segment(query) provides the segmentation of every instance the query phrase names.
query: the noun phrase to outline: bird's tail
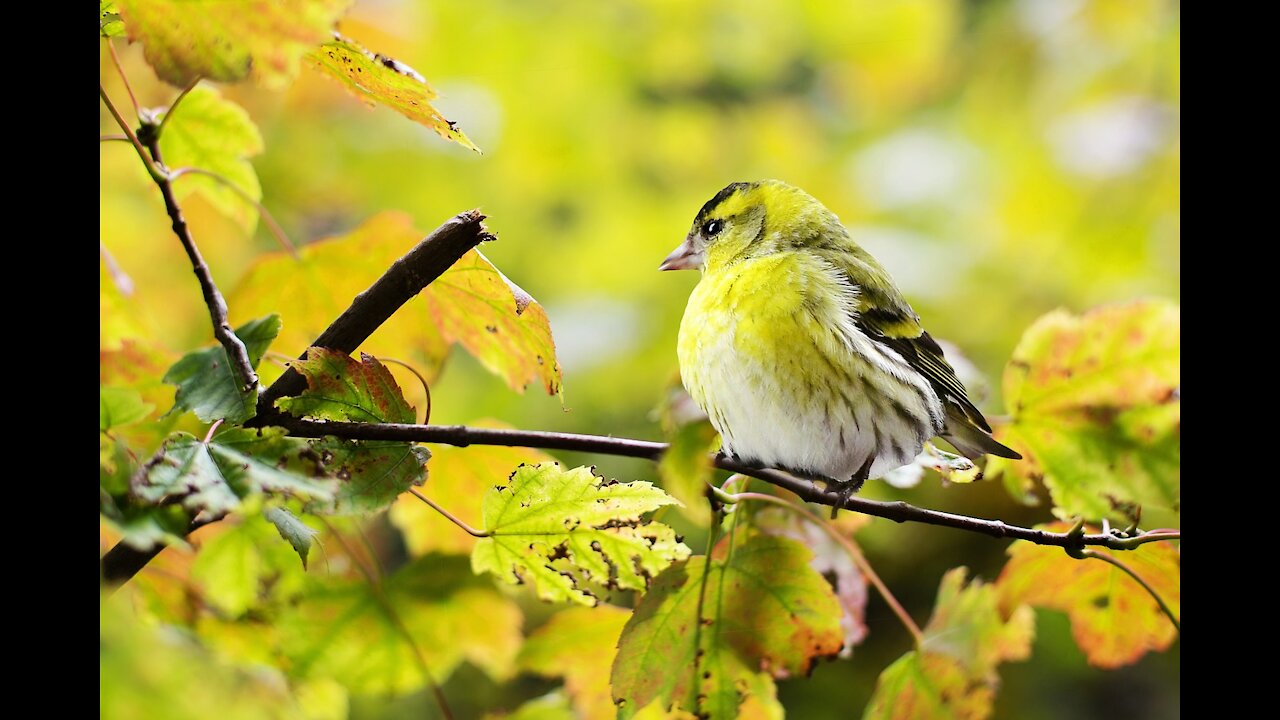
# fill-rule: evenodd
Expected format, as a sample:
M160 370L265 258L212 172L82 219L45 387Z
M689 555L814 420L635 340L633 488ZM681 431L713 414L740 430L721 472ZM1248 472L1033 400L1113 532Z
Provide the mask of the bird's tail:
M978 460L984 453L1012 459L1022 459L1019 453L997 441L968 417L961 407L948 403L946 409L946 419L943 430L940 436L951 444L963 455L972 460Z

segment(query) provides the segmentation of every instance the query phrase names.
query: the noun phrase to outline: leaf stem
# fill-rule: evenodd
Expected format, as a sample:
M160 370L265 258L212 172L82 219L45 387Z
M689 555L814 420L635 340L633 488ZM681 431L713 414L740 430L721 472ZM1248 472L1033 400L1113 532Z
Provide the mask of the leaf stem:
M439 505L424 495L415 488L411 486L407 491L439 513L451 522L472 536L477 538L490 537L492 533L474 528Z
M1108 563L1121 570L1142 586L1155 601L1180 635L1180 622L1166 603L1153 587L1149 584L1131 568L1126 564L1109 554L1086 549L1081 551L1082 555L1086 558L1098 559Z
M876 588L879 593L912 636L917 648L922 647L924 640L923 633L872 567L855 541L840 534L830 523L815 515L805 508L782 498L762 493L742 492L726 496L731 500L736 501L750 500L772 504L789 510L820 528L832 539L841 545L861 571Z
M110 277L122 295L126 297L132 296L135 288L133 281L123 270L118 264L113 256L106 247L104 242L100 240L100 255L103 259Z
M432 401L430 388L429 384L425 378L415 367L408 363L397 359L385 357L377 358L384 363L390 363L398 365L410 371L420 382L424 390L426 401L426 405L423 419L421 424L425 425L429 423L432 406Z
M695 611L694 646L695 651L692 666L692 680L690 691L695 699L694 711L699 713L702 695L700 691L701 681L700 662L704 653L702 648L701 639L706 592L711 569L711 556L716 543L723 516L720 505L709 492L707 499L711 506L711 521L708 533L707 547L705 552L703 572L700 580L699 593Z
M299 259L297 248L273 216L260 201L256 200L246 191L224 176L216 172L194 167L187 167L172 171L169 175L170 181L174 181L186 175L198 175L211 178L231 190L244 200L255 207L263 221L277 241L295 260Z
M196 77L188 84L172 102L169 107L165 112L154 132L155 137L159 138L173 113L179 104L200 81L201 77Z
M121 78L137 117L141 118L141 113L140 106L120 61L112 41L107 38L107 44L112 61L117 71Z

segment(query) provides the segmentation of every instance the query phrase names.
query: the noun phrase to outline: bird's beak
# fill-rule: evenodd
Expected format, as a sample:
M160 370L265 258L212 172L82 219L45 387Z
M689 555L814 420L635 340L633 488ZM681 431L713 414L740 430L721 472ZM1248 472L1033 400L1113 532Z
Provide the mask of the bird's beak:
M700 268L703 258L702 253L694 249L692 234L666 257L659 267L660 271Z

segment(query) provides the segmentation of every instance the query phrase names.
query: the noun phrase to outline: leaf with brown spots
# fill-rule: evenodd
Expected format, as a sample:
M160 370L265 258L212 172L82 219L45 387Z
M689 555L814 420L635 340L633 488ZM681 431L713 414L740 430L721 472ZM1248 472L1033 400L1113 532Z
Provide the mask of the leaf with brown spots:
M383 104L409 118L430 128L442 137L477 152L481 152L458 127L457 123L447 120L430 103L438 96L423 77L412 68L394 59L370 51L349 39L334 32L334 37L307 55L313 64L370 105Z
M1037 478L1043 478L1058 517L1127 520L1135 504L1160 513L1161 524L1176 524L1180 501L1180 309L1175 303L1151 300L1097 308L1077 317L1060 310L1042 317L1025 332L1004 373L1004 396L1012 420L997 429L997 438L1023 453L1023 461L989 458L988 475L1002 475L1014 496L1027 497Z
M566 689L579 716L585 718L605 718L615 714L609 683L610 670L620 634L632 612L609 605L602 604L594 608L572 608L559 612L527 639L517 659L518 666L523 670L553 677L563 677Z
M343 353L313 346L307 350L307 359L290 363L307 381L307 388L300 396L277 399L277 406L292 414L337 421L396 423L414 423L417 411L407 403L398 385L385 366L363 352L359 362ZM321 438L309 441L325 472L338 478L340 483L333 507L311 506L309 511L344 513L382 510L411 485L420 485L425 481L430 453L427 449L407 442L345 440L337 438Z
M260 84L279 88L296 74L303 54L327 38L334 25L351 4L351 0L116 0L130 40L142 42L145 56L160 78L180 88L198 78L232 82L252 76Z
M623 631L612 673L613 694L623 720L658 700L665 709L674 706L712 718L734 718L749 707L754 717L781 717L772 679L808 674L818 659L837 655L841 647L840 606L828 582L808 564L813 554L799 542L786 538L756 534L745 541L726 538L715 547L710 564L701 556L673 565L660 575L636 608Z
M530 582L542 600L593 605L598 601L584 587L585 582L638 591L673 561L687 557L690 552L667 525L641 519L643 514L679 502L648 482L620 483L606 480L584 466L565 471L557 462L521 466L512 474L508 485L491 488L484 498L483 529L489 535L479 540L471 554L472 568L477 573L489 572L511 584Z
M305 360L294 361L289 364L306 378L308 387L300 396L277 399L276 406L292 414L326 420L383 423L412 423L416 421L416 411L404 398L400 388L385 366L364 352L359 362L341 352L319 347L310 347Z
M539 382L550 395L561 393L561 373L555 354L555 347L546 313L542 306L512 283L477 250L471 250L423 291L423 295L438 326L446 339L460 344L489 370L504 379L511 388L521 393L530 382Z
M924 630L924 640L919 649L909 652L882 672L875 692L863 715L864 719L904 720L918 718L954 718L958 720L980 720L990 716L998 679L995 668L1002 662L1023 660L1029 657L1034 633L1034 618L1030 607L1019 605L1007 613L1001 610L996 587L976 579L966 585L966 568L960 567L949 571L942 580L933 615Z
M432 480L424 492L427 496L473 527L479 527L482 522L482 502L486 495L477 488L486 488L509 477L513 469L522 464L535 464L554 460L544 452L530 448L491 446L474 446L463 448L439 446L433 450L428 468ZM415 556L433 552L452 554L470 554L477 539L466 533L414 496L406 494L399 497L390 509L390 519L400 530L410 553ZM467 424L472 426L509 428L509 425L490 420L481 420Z
M1006 608L1022 604L1064 611L1069 616L1074 637L1091 665L1104 668L1115 668L1134 663L1149 651L1161 651L1168 648L1178 633L1146 590L1120 569L1097 559L1074 560L1060 549L1018 541L1009 547L1010 558L997 582L1001 602ZM1130 568L1159 594L1175 615L1180 617L1180 552L1172 542L1146 543L1133 551L1115 553L1104 548L1091 548L1094 552L1110 554ZM1069 528L1065 522L1041 526L1048 531L1061 532Z

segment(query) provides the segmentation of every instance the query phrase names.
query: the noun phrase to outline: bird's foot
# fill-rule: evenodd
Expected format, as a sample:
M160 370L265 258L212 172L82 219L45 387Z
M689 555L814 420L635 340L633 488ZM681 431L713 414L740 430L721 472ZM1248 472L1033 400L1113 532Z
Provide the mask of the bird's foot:
M866 478L856 479L835 483L831 483L828 488L838 493L838 500L832 507L830 518L834 521L837 517L839 510L843 508L851 496L860 490Z

